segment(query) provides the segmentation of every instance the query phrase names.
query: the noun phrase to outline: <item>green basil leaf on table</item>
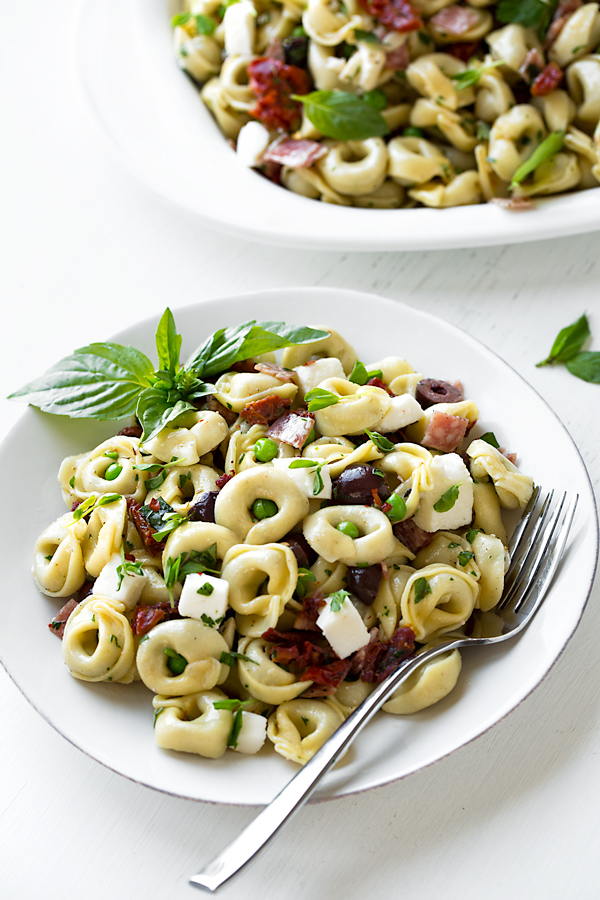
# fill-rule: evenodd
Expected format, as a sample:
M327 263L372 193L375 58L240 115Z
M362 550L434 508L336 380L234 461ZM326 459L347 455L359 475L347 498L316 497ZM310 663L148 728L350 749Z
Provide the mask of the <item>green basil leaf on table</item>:
M315 91L305 95L292 95L292 98L302 103L309 121L325 136L344 141L355 140L365 140L369 138L388 134L390 129L381 113L355 94L343 91Z
M566 362L566 366L570 373L579 378L585 381L593 383L600 384L600 352L594 351L588 352L581 352Z
M549 356L545 359L537 363L536 366L540 367L558 362L566 362L571 359L578 353L585 342L591 335L587 316L584 314L575 322L560 331L552 346Z

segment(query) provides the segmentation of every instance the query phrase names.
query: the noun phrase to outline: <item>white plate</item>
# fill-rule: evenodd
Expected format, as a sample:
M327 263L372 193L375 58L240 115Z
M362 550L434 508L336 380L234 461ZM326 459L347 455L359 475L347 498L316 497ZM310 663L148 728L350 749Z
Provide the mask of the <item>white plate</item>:
M474 339L441 320L403 304L356 292L317 288L270 291L214 301L176 311L177 328L184 336L183 359L212 330L250 318L287 320L299 324L327 324L340 330L355 346L366 363L388 354L405 355L416 369L432 377L461 381L480 409L482 427L494 431L502 442L519 453L520 466L545 488L576 490L581 498L566 557L543 608L524 635L509 645L465 651L463 672L456 690L435 708L405 718L382 714L363 732L344 761L327 778L317 797L334 797L370 788L402 777L437 760L481 734L515 707L544 677L575 630L590 590L597 557L597 521L592 491L584 465L568 433L540 397L511 368ZM38 593L30 573L33 545L44 527L64 512L56 475L62 457L88 449L117 430L113 426L54 417L29 409L0 447L0 469L11 476L3 480L3 507L11 513L5 524L2 543L3 603L0 656L9 673L40 714L71 742L108 767L143 784L184 797L225 803L262 804L269 801L297 769L267 747L255 758L232 753L217 761L160 750L153 742L151 694L143 685L89 684L71 678L62 661L59 642L46 625L61 603ZM134 344L154 358L155 320L148 320L115 336L117 341Z
M535 211L516 215L489 204L442 210L370 210L341 207L307 199L275 185L240 164L205 107L194 84L178 69L173 57L170 15L180 7L172 0L82 0L73 41L79 78L88 106L106 138L130 171L161 195L223 232L267 243L302 248L354 250L417 250L515 243L590 231L600 228L600 187L542 201Z

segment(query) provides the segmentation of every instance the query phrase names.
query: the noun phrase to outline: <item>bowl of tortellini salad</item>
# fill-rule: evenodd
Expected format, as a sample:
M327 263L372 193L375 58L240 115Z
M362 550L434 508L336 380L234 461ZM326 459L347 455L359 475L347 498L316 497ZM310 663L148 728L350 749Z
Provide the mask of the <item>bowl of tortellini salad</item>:
M224 229L256 239L292 245L352 249L408 249L513 242L591 230L600 226L600 4L578 0L467 0L171 0L130 0L136 31L124 54L134 55L138 86L154 114L157 142L163 142L160 177L158 151L137 148L136 171L169 196Z

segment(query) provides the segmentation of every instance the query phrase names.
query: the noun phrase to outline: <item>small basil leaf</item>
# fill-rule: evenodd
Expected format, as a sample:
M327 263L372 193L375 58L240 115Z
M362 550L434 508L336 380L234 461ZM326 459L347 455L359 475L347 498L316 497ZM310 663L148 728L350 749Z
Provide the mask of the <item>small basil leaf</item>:
M510 186L511 188L519 184L542 164L560 151L564 142L564 131L556 131L547 136L529 158L518 168L513 176Z
M321 410L337 404L340 402L339 397L335 394L324 389L319 388L315 388L305 393L305 400L308 400L308 411L313 412Z
M179 359L182 337L177 334L175 323L171 310L167 308L162 316L157 329L155 338L159 364L159 369L165 370L170 375L174 378L179 368Z
M590 336L590 331L587 317L584 313L577 321L562 329L557 336L554 342L549 355L547 358L537 363L536 366L540 367L557 362L565 362L571 359L578 353L585 342Z
M444 513L453 508L459 496L460 484L458 484L450 487L440 498L437 502L433 504L433 509L439 513Z
M323 135L339 140L365 140L371 137L387 135L390 129L381 113L355 94L343 91L315 91L305 95L292 95L292 99L301 102L304 106L307 117L311 122Z
M415 600L415 604L419 603L424 597L432 592L429 583L425 577L419 577L414 583Z
M147 441L154 437L166 426L187 412L196 412L196 407L180 399L174 405L169 402L166 395L161 389L148 388L139 395L136 411L136 415L139 420L143 430L142 441Z
M365 432L377 449L385 453L394 450L395 445L385 437L378 432L370 431L366 429Z
M558 0L501 0L496 9L496 15L499 21L505 24L514 23L520 24L527 28L534 28L541 31L545 31L558 4Z
M499 449L499 444L493 432L488 432L483 435L479 438L492 446L497 449Z
M216 28L216 23L209 17L203 14L198 14L194 16L196 27L199 34L209 36L213 34Z
M143 389L149 386L154 367L144 354L132 347L107 342L92 344L78 349L71 355L61 360L43 375L11 394L9 398L24 401L49 413L54 414L103 420L118 419L131 415L135 410L138 396Z
M600 384L600 352L585 352L579 353L567 362L566 366L570 373L579 378L585 381L593 383Z

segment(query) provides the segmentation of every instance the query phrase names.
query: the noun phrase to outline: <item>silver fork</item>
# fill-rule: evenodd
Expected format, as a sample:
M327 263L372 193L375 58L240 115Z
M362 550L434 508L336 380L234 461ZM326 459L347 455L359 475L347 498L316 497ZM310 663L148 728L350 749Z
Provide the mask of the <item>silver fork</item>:
M339 761L356 737L393 693L420 665L455 648L491 645L513 638L527 626L542 603L562 557L578 500L577 494L569 502L566 493L555 503L553 491L542 500L537 487L509 543L512 560L506 576L502 599L495 610L503 616L504 626L501 634L494 637L450 637L442 643L404 662L364 700L310 760L290 781L267 807L220 853L197 874L189 882L212 893L238 872L306 802L323 776Z

